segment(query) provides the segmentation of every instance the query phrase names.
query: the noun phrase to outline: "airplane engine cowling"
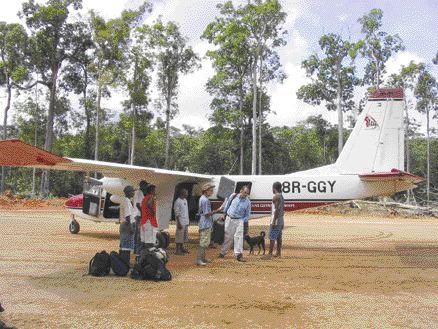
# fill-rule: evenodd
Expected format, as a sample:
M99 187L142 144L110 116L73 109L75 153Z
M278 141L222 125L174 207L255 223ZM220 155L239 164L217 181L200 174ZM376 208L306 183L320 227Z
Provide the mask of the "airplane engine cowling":
M114 195L120 196L123 197L124 195L123 189L128 185L132 185L131 183L123 179L119 178L118 178L105 177L100 180L102 183L101 187L108 192ZM136 188L136 186L133 187Z

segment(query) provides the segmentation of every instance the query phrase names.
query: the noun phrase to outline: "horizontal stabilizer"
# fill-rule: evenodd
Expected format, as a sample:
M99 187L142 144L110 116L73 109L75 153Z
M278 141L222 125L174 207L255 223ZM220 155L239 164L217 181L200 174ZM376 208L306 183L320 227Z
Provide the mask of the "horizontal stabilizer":
M422 177L409 173L397 169L393 169L389 172L376 172L364 174L359 175L361 180L367 182L377 182L398 181L404 181L412 184L416 184L424 180Z

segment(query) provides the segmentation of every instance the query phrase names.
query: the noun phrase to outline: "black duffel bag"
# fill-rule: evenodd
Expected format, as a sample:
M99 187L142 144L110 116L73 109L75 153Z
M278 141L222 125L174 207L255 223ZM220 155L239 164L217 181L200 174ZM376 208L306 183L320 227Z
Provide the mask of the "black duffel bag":
M138 263L134 265L133 269L131 272L131 278L139 280L171 281L172 275L165 265L167 261L167 255L165 251L159 248L151 248L142 250L140 256Z

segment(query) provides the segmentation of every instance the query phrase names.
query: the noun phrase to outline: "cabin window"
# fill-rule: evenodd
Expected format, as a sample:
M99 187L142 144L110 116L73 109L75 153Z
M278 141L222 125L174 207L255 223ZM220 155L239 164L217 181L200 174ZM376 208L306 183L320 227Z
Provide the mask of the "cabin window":
M246 185L247 187L248 185L249 191L251 194L252 182L247 182L243 181L241 182L237 182L236 185L235 189L235 193L239 193L242 187Z

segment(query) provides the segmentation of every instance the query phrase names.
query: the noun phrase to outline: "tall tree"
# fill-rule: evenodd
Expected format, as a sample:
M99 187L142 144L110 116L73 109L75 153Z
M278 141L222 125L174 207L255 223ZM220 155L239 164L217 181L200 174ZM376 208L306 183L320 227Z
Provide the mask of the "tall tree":
M126 66L127 60L127 51L129 44L131 31L140 23L145 12L150 12L152 8L151 4L146 0L137 10L124 10L120 17L106 21L94 11L90 11L90 23L92 31L92 39L94 43L94 61L91 67L95 77L96 85L96 106L95 129L95 144L94 159L99 160L100 132L100 123L102 115L101 102L102 97L109 96L109 86L116 87L123 79L123 70Z
M82 6L82 0L49 0L43 5L37 3L33 0L23 3L20 16L25 17L27 25L32 35L31 45L32 49L32 60L39 77L39 83L45 86L49 89L49 102L44 149L51 152L54 140L54 133L53 129L54 121L57 87L60 70L63 63L74 51L77 46L74 42L73 33L78 28L78 23L71 23L67 21L71 8L78 11ZM41 188L42 195L47 196L49 189L49 172L44 170Z
M338 153L339 155L343 147L343 113L353 109L355 105L353 99L354 86L358 84L358 80L355 76L355 67L352 61L356 56L358 45L342 39L340 35L330 33L321 37L319 43L324 56L321 58L317 55L312 55L307 59L302 62L302 66L306 71L307 76L312 79L311 83L300 87L297 93L297 97L312 105L319 105L324 101L328 110L337 110L338 114Z
M417 110L421 112L426 114L427 144L427 175L426 173L427 182L426 180L427 205L429 205L430 197L430 116L433 111L438 111L438 85L436 80L429 71L424 70L420 74L417 85L415 88L415 95L417 99Z
M129 162L132 166L134 164L135 152L136 130L137 115L138 111L145 107L149 103L148 90L151 80L150 78L152 66L152 55L148 38L149 27L145 25L144 26L137 28L133 34L133 44L128 53L129 67L128 73L126 76L126 87L128 91L130 99L131 115L131 122L132 126L131 135L131 148L129 158Z
M199 66L199 58L188 44L187 40L181 33L177 24L173 22L169 22L165 25L160 18L152 25L150 32L150 42L154 49L155 56L158 66L158 87L161 97L165 103L166 129L165 160L164 168L169 168L170 125L170 121L177 113L178 109L176 99L178 94L179 78L180 74L186 74L192 71Z
M240 174L243 175L244 165L244 135L245 125L244 118L245 114L243 109L245 98L248 92L249 82L248 78L251 65L251 53L248 40L249 38L249 31L243 27L237 16L236 10L231 2L218 5L221 15L208 25L202 36L217 47L215 50L208 50L207 55L213 62L213 66L216 72L214 76L210 78L207 84L207 91L214 96L211 106L214 112L210 119L217 125L222 125L229 122L233 128L239 130L239 154Z
M84 22L77 23L77 28L74 32L73 37L77 46L70 59L69 63L63 68L62 77L60 84L62 88L68 91L72 91L78 95L82 94L82 98L80 102L83 107L86 121L83 148L84 146L84 155L87 159L91 158L91 137L92 105L90 104L89 93L89 88L93 81L93 75L91 71L91 67L93 60L90 51L94 46L91 37L91 29L89 25Z
M7 127L8 113L11 106L12 92L14 88L19 88L22 83L29 77L29 67L27 61L27 52L28 36L23 26L19 24L8 24L4 22L0 22L0 86L6 88L6 104L3 113L3 131L2 138L6 139L8 135L7 132ZM0 190L2 192L4 191L5 173L5 168L2 167Z
M368 13L357 20L361 25L361 32L365 34L365 38L362 42L361 54L368 60L368 62L365 68L365 74L362 83L372 85L378 90L381 84L381 78L385 72L385 65L389 58L395 53L404 49L402 41L398 34L391 35L386 32L379 30L382 26L383 11L380 9L373 9Z
M285 44L285 32L282 27L287 15L282 9L280 2L277 0L256 0L255 3L248 2L246 6L238 8L237 12L241 19L244 26L248 29L250 37L249 40L252 51L252 64L251 68L252 74L253 100L253 116L252 139L252 174L255 175L257 167L257 133L256 129L257 125L257 84L258 82L257 75L259 60L262 71L263 62L270 58L266 55L273 52L275 48ZM269 48L270 52L265 51ZM263 120L260 114L260 120Z

